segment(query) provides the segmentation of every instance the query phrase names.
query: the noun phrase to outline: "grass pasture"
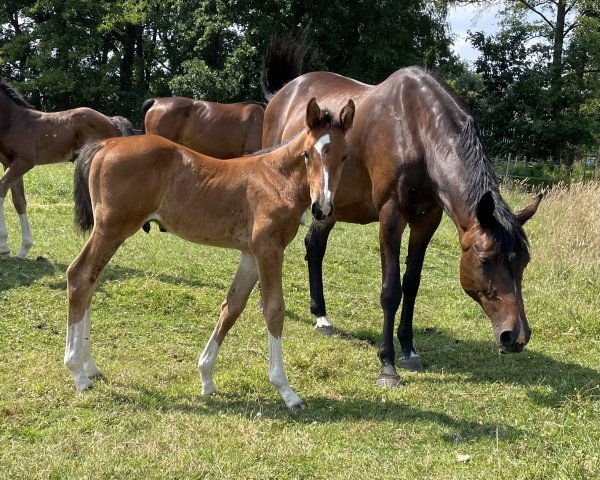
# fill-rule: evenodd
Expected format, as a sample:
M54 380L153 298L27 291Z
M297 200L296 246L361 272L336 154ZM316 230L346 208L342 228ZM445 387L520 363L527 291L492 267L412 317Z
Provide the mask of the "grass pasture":
M196 361L211 332L237 263L238 253L191 245L153 228L149 236L140 232L127 241L109 265L93 301L92 354L107 378L88 392L79 394L62 362L66 317L65 270L84 244L72 227L71 182L72 164L38 167L26 176L34 246L27 261L11 259L0 263L0 479L60 478L76 479L139 478L468 478L600 478L600 187L575 185L570 190L554 188L528 225L533 257L524 279L525 306L533 332L531 342L523 354L500 356L494 346L489 319L460 289L458 278L459 246L454 228L446 217L429 248L415 314L415 342L427 370L402 373L408 385L391 391L373 386L379 371L376 349L381 336L380 275L377 226L338 225L332 234L326 258L325 281L329 313L340 334L330 338L317 336L311 329L302 228L285 255L284 284L287 311L283 354L291 384L308 403L308 410L290 414L267 378L267 336L256 292L224 344L215 373L217 396L200 397ZM12 249L19 250L18 218L7 201L6 211ZM523 206L531 197L510 189L506 196L513 208Z

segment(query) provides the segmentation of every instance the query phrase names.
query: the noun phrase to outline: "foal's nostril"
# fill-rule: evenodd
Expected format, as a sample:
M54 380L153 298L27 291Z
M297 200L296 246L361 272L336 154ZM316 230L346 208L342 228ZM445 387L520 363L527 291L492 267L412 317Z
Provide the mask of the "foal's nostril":
M311 212L314 218L318 220L321 220L322 218L322 213L317 203L315 201L311 206Z

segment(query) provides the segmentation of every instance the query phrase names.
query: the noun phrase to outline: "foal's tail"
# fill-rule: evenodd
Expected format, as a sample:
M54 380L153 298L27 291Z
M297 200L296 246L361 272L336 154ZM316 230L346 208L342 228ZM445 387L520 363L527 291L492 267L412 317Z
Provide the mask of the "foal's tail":
M146 100L145 100L141 108L141 133L145 135L145 117L148 111L154 104L156 100L155 98L150 98Z
M307 57L308 48L306 42L310 24L305 27L299 28L286 36L276 33L272 36L267 46L263 59L261 75L261 88L264 96L267 102L273 97L275 93L287 83L301 74L305 65L312 63L313 58L312 54Z
M94 223L93 212L89 187L89 176L91 163L94 156L104 145L103 141L88 142L83 146L75 162L74 181L74 201L75 227L82 233L89 232L92 228Z
M121 136L131 136L140 132L135 129L131 122L126 118L122 116L114 116L109 118L118 130Z

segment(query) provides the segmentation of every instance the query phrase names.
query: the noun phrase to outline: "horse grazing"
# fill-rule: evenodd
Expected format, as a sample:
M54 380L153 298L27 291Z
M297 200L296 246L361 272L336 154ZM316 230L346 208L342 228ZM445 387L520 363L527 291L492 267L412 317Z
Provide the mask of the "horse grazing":
M0 77L0 161L6 170L0 181L0 259L10 256L10 251L4 213L4 203L8 190L11 190L13 203L20 218L22 237L22 246L16 258L24 259L32 245L31 231L27 217L23 175L36 165L55 163L74 160L79 150L86 141L101 139L122 135L130 135L134 133L133 127L129 121L123 117L109 117L89 108L79 108L53 113L47 113L35 110L6 80Z
M502 198L494 171L479 139L473 119L447 85L420 68L406 68L396 72L380 84L372 86L331 73L313 72L297 77L282 88L270 99L265 112L263 146L268 147L292 137L301 129L301 106L310 95L337 108L341 98L352 97L357 105L354 126L347 136L349 157L342 173L335 198L335 211L325 223L312 223L305 240L310 281L311 311L317 318L316 328L333 331L326 312L322 280L322 263L329 233L337 221L363 224L378 221L382 269L382 287L380 300L383 311L383 338L378 353L382 367L377 383L386 387L402 384L395 367L393 336L395 315L404 296L397 335L402 349L399 365L420 370L421 362L413 344L413 313L426 249L441 220L443 210L452 219L458 232L462 254L460 262L460 281L465 292L481 305L490 318L497 343L502 352L519 352L530 340L530 330L525 314L521 290L523 271L529 260L528 241L522 226L536 211L542 196L537 197L529 206L514 214ZM406 269L401 285L399 257L401 238L407 224L410 228ZM273 92L279 85L269 85L267 57L267 72L263 74L263 90Z
M147 99L142 106L143 133L150 133L162 136L198 152L220 159L227 159L239 157L257 151L261 148L264 108L259 104L251 102L224 104L179 97L167 97Z
M93 144L82 151L76 163L75 178L76 220L83 231L93 228L89 241L67 270L69 307L65 362L80 390L91 387L93 377L100 373L90 354L90 303L100 273L121 244L147 221L154 220L170 232L192 242L240 250L241 256L236 274L222 307L218 323L199 359L199 370L204 394L214 393L213 372L220 347L227 333L243 310L255 283L260 280L263 311L267 323L269 350L269 378L289 408L302 407L302 401L290 387L283 365L281 340L285 308L282 290L282 265L284 249L297 233L301 215L310 204L317 219L324 220L331 215L333 198L346 154L345 132L353 125L354 105L351 100L341 110L338 123L328 111L322 112L313 98L305 107L305 127L284 145L266 152L225 162L195 152L159 136L151 135L107 140Z

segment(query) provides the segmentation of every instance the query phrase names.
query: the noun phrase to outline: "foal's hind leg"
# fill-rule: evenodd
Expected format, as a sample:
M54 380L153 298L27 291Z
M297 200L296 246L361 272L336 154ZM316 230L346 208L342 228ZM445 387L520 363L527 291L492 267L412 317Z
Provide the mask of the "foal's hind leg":
M213 394L216 390L213 380L213 374L219 350L226 335L244 309L250 294L258 279L258 273L254 257L249 253L243 252L235 275L227 296L221 307L221 312L219 320L198 362L198 366L201 379L203 394Z
M15 257L19 259L24 259L31 248L33 243L28 218L26 212L26 203L23 179L22 177L16 181L11 188L13 203L19 217L22 236L22 245L20 251Z
M416 352L413 343L413 320L414 306L420 283L422 267L427 247L441 220L442 210L433 211L417 225L411 226L405 272L402 283L403 295L403 300L401 316L397 334L402 350L402 355L397 362L400 367L412 370L421 370L422 366L419 356Z
M99 276L106 265L126 237L122 236L107 236L94 229L84 248L76 259L72 262L67 271L69 308L66 345L64 363L71 373L75 381L77 389L82 390L89 389L93 385L89 377L99 375L100 371L91 358L89 338L90 322L90 310L91 300L94 290L97 285Z

